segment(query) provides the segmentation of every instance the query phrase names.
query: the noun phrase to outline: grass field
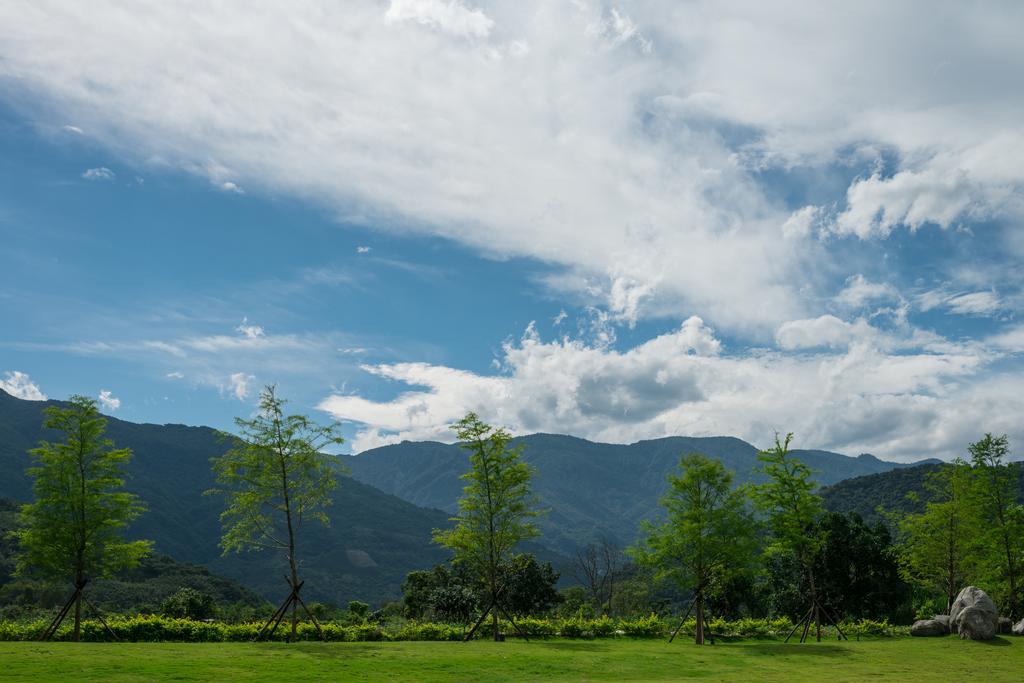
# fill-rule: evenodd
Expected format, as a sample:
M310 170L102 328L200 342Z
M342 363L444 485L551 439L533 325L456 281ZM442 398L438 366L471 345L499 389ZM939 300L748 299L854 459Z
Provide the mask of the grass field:
M700 648L689 643L642 640L559 640L496 643L483 641L467 643L429 642L254 644L224 643L185 644L177 643L74 644L70 643L0 643L0 680L52 680L97 681L201 680L278 681L317 680L513 681L530 680L661 680L698 679L721 681L851 681L874 680L915 681L1020 681L1024 675L1024 639L999 638L988 643L963 641L949 637L937 639L902 638L843 643L830 642L786 645L776 641L738 641Z

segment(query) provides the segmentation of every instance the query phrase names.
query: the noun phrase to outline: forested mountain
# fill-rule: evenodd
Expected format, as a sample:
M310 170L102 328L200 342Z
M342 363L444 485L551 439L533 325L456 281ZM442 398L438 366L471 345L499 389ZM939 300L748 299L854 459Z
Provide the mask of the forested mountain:
M134 611L142 608L157 609L163 600L181 588L191 588L213 599L219 605L242 605L255 608L266 604L265 600L236 580L217 575L202 566L180 563L165 555L153 554L143 559L137 568L119 573L115 578L94 580L88 587L92 601L106 609L122 611ZM68 589L63 586L43 588L30 579L13 577L15 542L9 534L16 526L17 513L22 505L12 500L0 499L0 606L22 603L42 608L53 607L67 599Z
M925 485L927 475L939 468L938 464L925 464L918 466L848 479L824 488L821 492L826 509L838 512L858 512L866 521L873 522L883 518L877 512L880 507L886 511L905 512L920 512L929 498L929 493ZM1017 468L1018 482L1018 502L1024 503L1024 463L1010 463Z
M756 447L740 439L729 437L688 438L670 437L624 445L597 443L569 436L538 434L513 439L513 445L523 445L525 460L536 468L534 488L548 514L539 520L545 545L570 555L577 546L606 534L621 544L634 541L640 520L659 513L658 501L666 488L666 476L675 469L683 453L698 452L717 459L736 474L738 482L759 481ZM457 446L433 442L405 442L366 451L347 460L354 477L418 505L453 511L463 485L459 477L467 467L467 452ZM825 486L850 477L910 466L881 460L867 453L856 458L826 451L797 450L796 455L815 471L816 480Z
M214 429L176 425L133 424L109 417L108 436L120 447L131 447L134 453L125 487L139 495L149 508L130 529L130 537L154 540L156 552L168 555L178 561L203 565L215 573L234 578L269 599L278 600L287 592L280 555L269 551L222 557L219 549L221 500L202 493L213 485L209 459L228 448ZM432 529L447 526L449 515L439 510L422 508L348 477L341 479L329 509L330 529L313 522L305 523L300 534L302 571L308 582L303 594L309 599L345 604L354 598L376 604L399 596L401 582L409 571L429 567L447 558L448 553L431 542ZM43 408L56 402L24 401L0 392L0 497L23 501L31 498L31 482L25 471L30 461L27 451L43 439L60 438L41 429Z

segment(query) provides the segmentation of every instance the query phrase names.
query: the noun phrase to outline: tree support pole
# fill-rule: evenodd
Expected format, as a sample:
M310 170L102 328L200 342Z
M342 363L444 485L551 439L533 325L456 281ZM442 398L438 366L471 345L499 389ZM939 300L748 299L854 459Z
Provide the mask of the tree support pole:
M322 629L317 620L313 616L299 595L299 592L304 584L304 580L293 586L286 576L286 581L293 587L289 595L263 626L253 641L255 642L259 641L265 637L270 638L275 634L276 630L287 613L289 608L297 605L301 606L307 615L315 625L322 641L325 637Z
M468 642L472 637L483 622L490 613L493 608L493 602L481 614L481 615L469 632L463 637L463 642Z
M696 604L698 598L702 595L704 588L704 584L701 584L697 589L686 612L679 625L671 635L668 642L672 643L674 639L678 634Z
M810 616L811 608L805 614L796 624L784 641L784 643L788 643L791 638L800 627Z
M106 630L115 641L119 641L119 639L103 617L100 611L88 598L83 592L81 596L83 599L99 620Z
M44 630L37 636L37 640L46 642L53 637L70 610L81 594L86 582L84 580L80 585L76 584L75 589L71 596L59 612Z
M513 618L502 608L495 605L495 607L510 623L513 627L526 642L529 642L529 639L526 633L518 626Z

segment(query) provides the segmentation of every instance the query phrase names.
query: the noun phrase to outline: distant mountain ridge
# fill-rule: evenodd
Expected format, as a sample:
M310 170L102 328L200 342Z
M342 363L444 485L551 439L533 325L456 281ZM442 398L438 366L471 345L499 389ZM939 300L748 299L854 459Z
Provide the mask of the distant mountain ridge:
M515 438L512 444L524 446L524 458L537 469L533 487L547 513L539 522L546 546L570 555L577 546L606 534L623 545L635 540L640 521L658 514L658 500L667 487L667 477L677 466L681 455L696 451L719 460L736 474L737 483L760 482L756 447L736 437L667 437L624 445L593 442L577 437L549 434L537 434ZM467 466L467 452L456 445L433 442L404 442L365 451L346 460L353 477L418 505L453 511L464 484L459 478ZM818 483L825 486L852 477L909 467L937 459L906 464L883 461L868 453L855 457L819 450L795 450L796 456L813 468Z
M119 447L130 447L135 454L128 468L127 489L138 494L149 508L130 529L130 536L154 540L156 551L173 557L176 561L202 565L221 575L240 581L273 602L279 600L286 585L283 578L284 562L279 553L269 552L222 555L218 543L221 532L219 517L224 502L218 497L202 495L213 483L209 459L224 452L228 446L212 428L177 425L136 424L109 417L107 434ZM399 596L399 588L407 572L429 567L448 558L448 552L431 542L432 529L448 526L449 514L439 510L423 508L345 476L333 495L334 504L327 510L332 523L329 528L307 521L299 533L307 600L329 601L342 605L356 598L376 605ZM31 481L24 472L30 461L27 451L43 439L60 438L42 429L43 409L61 402L22 400L0 391L0 499L31 500Z
M836 512L856 512L868 521L887 521L878 511L881 507L886 512L909 513L921 512L932 497L925 485L929 474L940 469L934 464L923 464L918 466L847 479L825 488L821 492L826 508ZM1017 503L1024 503L1024 462L1010 462L1017 472ZM907 496L912 492L916 494L913 498Z

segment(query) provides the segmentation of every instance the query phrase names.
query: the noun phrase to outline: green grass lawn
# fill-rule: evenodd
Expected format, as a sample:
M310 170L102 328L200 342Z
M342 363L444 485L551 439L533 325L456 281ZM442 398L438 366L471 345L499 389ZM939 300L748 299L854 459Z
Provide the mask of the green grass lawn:
M468 643L430 642L255 644L223 643L184 644L180 643L0 643L0 679L48 681L244 680L416 680L512 681L527 680L675 680L692 678L720 681L823 681L828 682L872 680L917 681L1019 681L1024 679L1024 639L999 638L988 643L964 641L949 637L934 639L899 638L843 643L829 642L785 645L776 641L738 641L698 647L690 643L643 640L555 640L499 643L480 641Z

